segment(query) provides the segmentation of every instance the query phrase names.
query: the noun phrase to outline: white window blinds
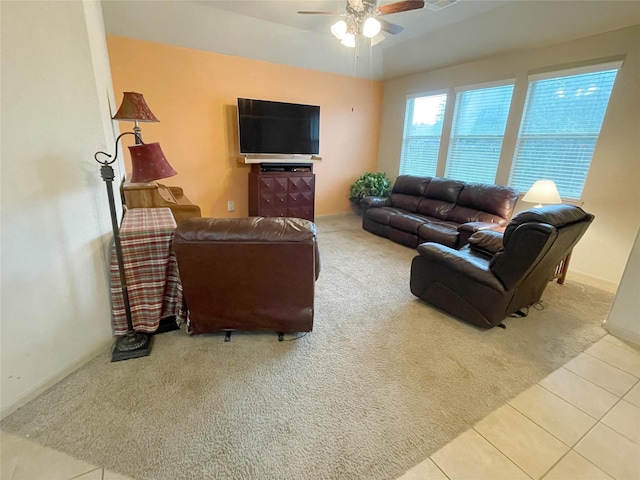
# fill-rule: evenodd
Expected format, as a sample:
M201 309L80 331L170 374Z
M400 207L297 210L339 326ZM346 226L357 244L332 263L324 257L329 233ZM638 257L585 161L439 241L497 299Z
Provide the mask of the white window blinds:
M576 74L575 70L530 77L524 112L517 143L509 184L524 193L539 179L549 179L555 182L561 197L568 199L580 199L616 76L620 63L591 67Z
M456 96L453 120L445 172L445 177L468 182L473 182L494 184L514 86L512 81L506 84L483 88L469 87L463 91L457 91Z
M442 93L424 96L408 98L406 104L403 138L400 163L400 174L406 174L424 176L431 176L435 175L447 97L447 93Z

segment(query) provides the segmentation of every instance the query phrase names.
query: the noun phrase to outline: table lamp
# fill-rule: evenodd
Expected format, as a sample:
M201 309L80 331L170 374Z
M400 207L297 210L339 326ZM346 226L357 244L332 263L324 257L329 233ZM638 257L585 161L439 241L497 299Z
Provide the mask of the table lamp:
M143 94L135 92L124 92L122 102L117 112L112 118L116 120L121 120L134 121L134 126L133 131L136 135L136 144L141 144L142 142L141 130L137 122L160 122L151 111L144 99Z
M553 180L537 180L521 200L527 202L536 203L535 208L540 208L544 204L558 204L563 203Z
M101 177L106 183L115 247L127 324L127 333L117 338L112 351L112 362L150 355L151 341L149 336L143 333L138 333L134 329L126 279L122 249L112 184L115 176L112 164L117 160L117 146L121 138L126 135L135 135L137 145L129 146L134 174L137 182L148 182L177 174L175 170L171 167L164 155L158 143L144 144L138 134L134 132L124 132L115 139L114 156L104 152L95 152L94 159L101 164ZM99 160L99 155L108 157L104 160Z

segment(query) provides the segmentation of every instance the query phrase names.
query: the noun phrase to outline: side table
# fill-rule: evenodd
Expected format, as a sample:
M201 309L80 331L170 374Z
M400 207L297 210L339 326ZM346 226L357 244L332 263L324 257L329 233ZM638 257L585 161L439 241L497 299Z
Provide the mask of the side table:
M172 241L176 223L170 208L134 208L126 211L121 224L120 231L124 265L134 329L139 332L150 333L157 332L161 319L174 316L177 324L181 329L186 320L186 312L176 258L172 250ZM114 336L123 335L128 331L115 249L112 248L110 267L110 285L112 304L112 325Z
M571 250L560 262L556 267L552 281L556 279L558 284L563 284L565 281L572 252Z

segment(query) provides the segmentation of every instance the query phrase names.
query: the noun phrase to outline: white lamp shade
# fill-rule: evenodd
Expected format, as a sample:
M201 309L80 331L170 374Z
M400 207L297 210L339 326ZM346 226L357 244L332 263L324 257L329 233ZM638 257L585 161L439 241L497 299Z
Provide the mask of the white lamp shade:
M342 45L352 48L355 48L355 35L352 33L347 33L341 41Z
M343 20L339 20L331 26L331 31L334 36L339 39L342 40L344 39L346 34L347 34L347 23Z
M362 32L365 37L371 38L378 34L381 29L381 25L379 21L373 17L368 17L364 23Z
M522 200L526 202L536 203L539 207L543 204L558 204L563 203L553 180L537 180L525 195Z

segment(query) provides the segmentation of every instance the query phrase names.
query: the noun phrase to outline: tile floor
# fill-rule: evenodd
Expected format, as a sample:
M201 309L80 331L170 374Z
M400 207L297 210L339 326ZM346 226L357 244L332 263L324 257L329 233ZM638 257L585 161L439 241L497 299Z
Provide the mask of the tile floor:
M640 480L640 349L608 335L583 353L488 416L402 476L397 480L500 480L536 479L553 480ZM132 479L73 458L63 453L43 447L25 438L3 433L0 437L0 479L8 480L128 480Z
M607 334L603 339L532 387L492 413L405 474L397 480L499 480L538 479L553 480L640 480L640 349Z

